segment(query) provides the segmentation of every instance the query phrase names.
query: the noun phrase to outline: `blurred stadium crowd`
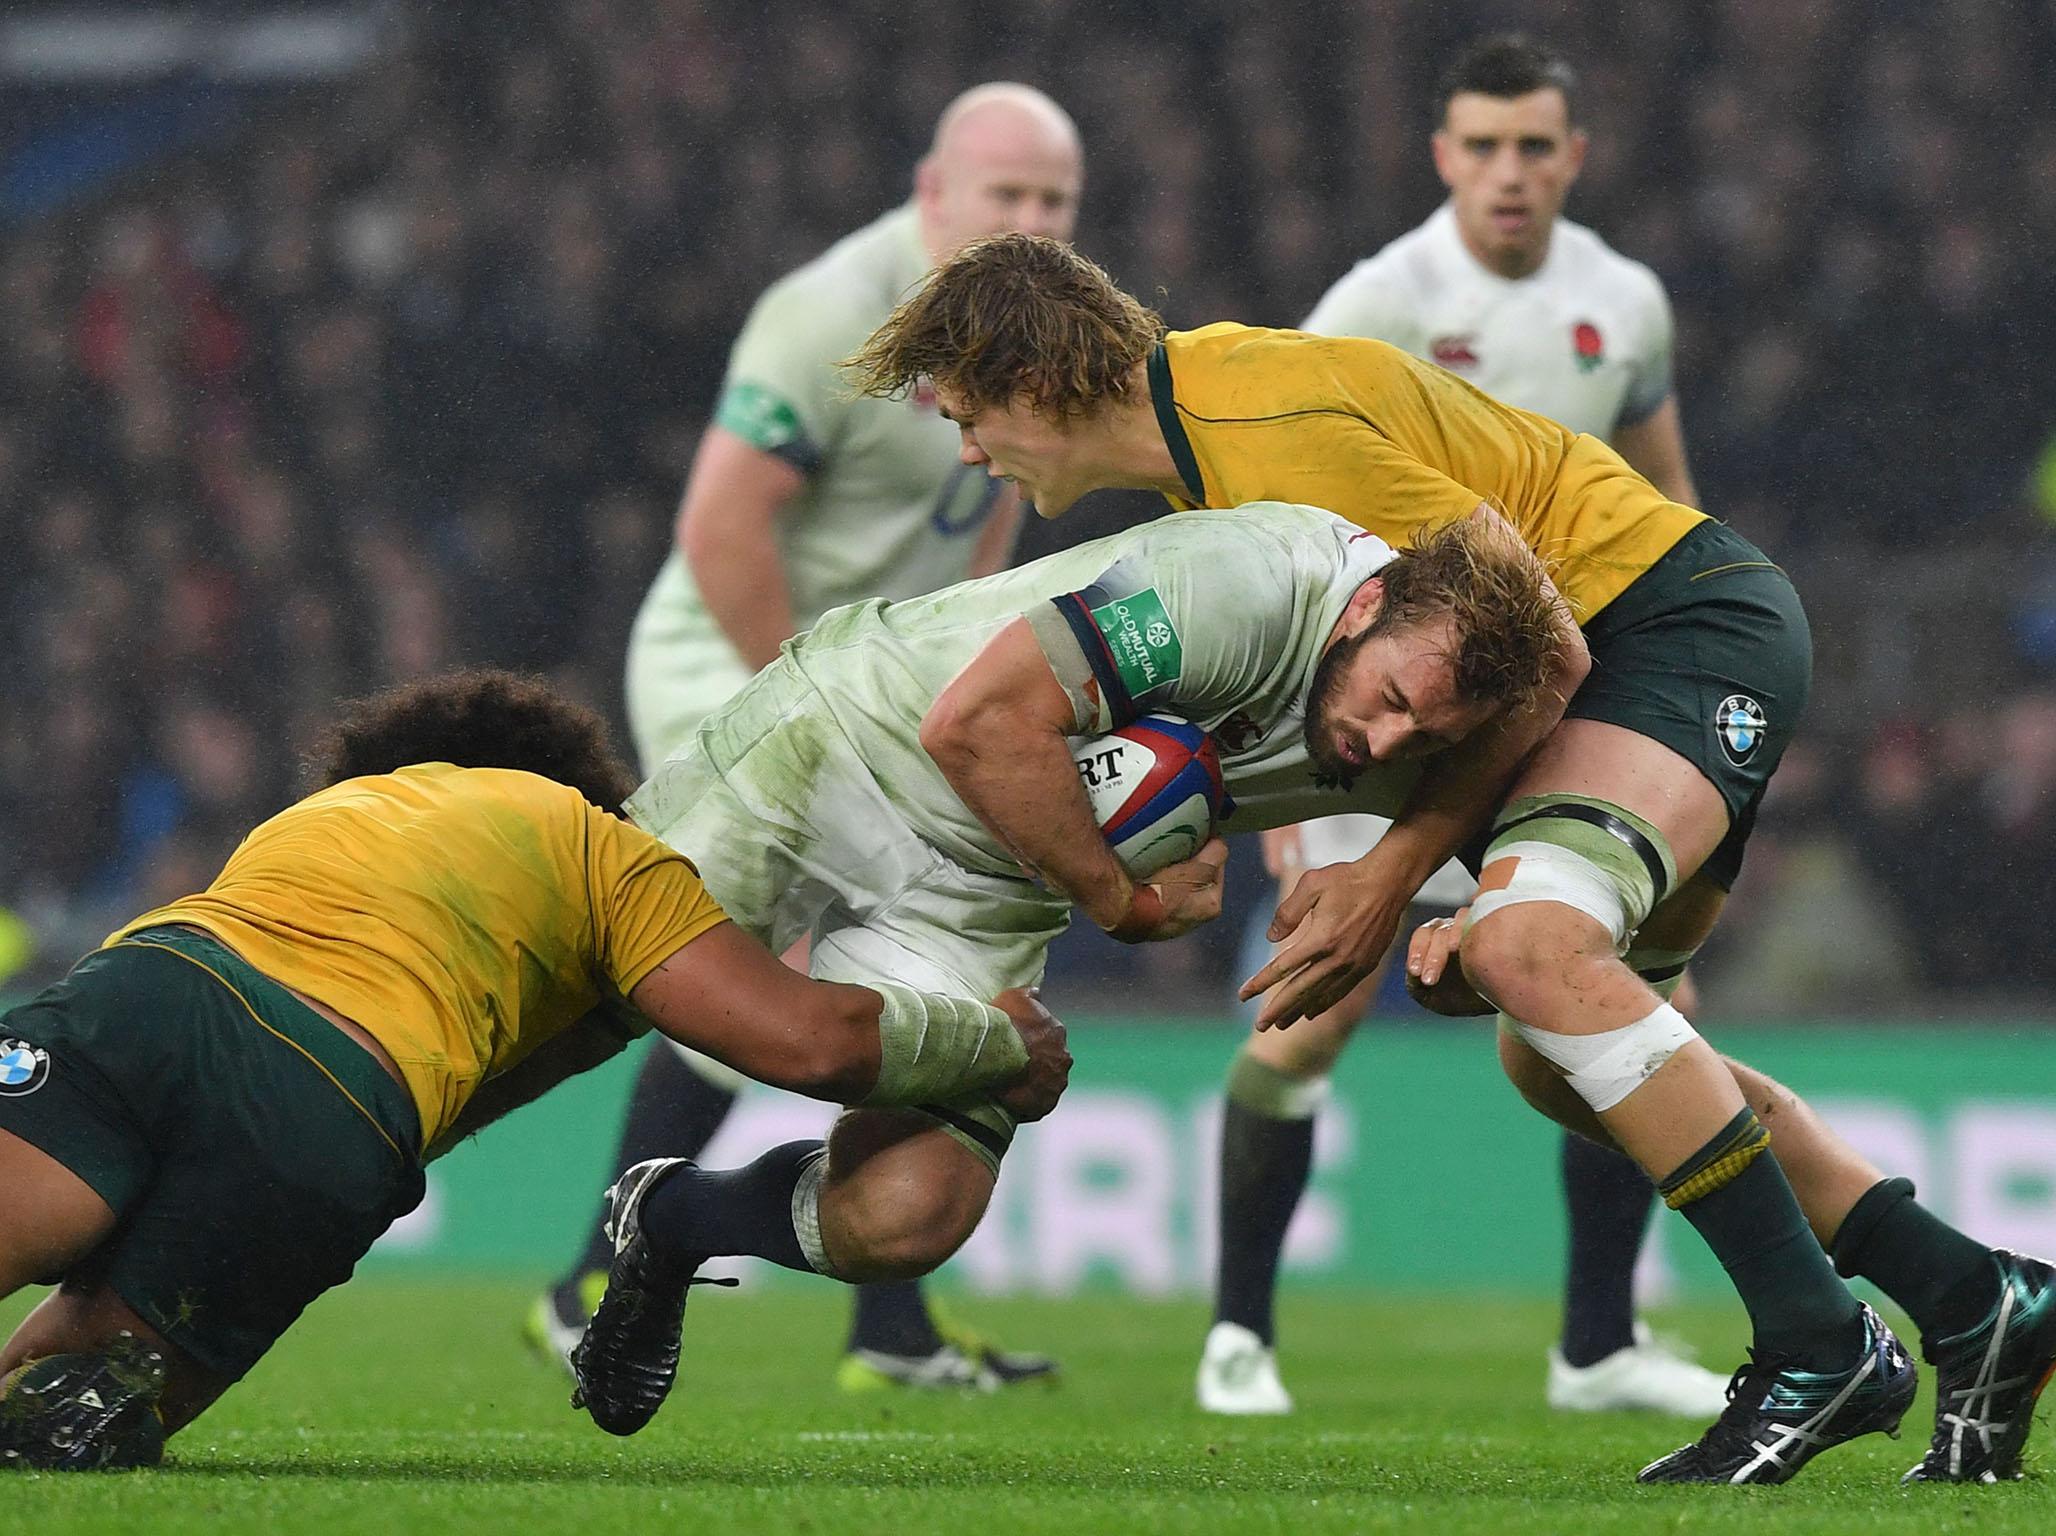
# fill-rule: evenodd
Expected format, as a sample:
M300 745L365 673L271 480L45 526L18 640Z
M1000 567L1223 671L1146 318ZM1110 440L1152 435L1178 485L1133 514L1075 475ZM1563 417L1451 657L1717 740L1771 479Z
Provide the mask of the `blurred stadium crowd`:
M940 105L969 82L1010 76L1044 85L1078 117L1088 150L1081 246L1182 325L1220 318L1292 324L1351 262L1419 221L1440 197L1426 153L1435 69L1467 35L1515 22L1582 60L1592 155L1569 212L1660 272L1675 299L1685 429L1706 503L1791 565L1814 613L1822 651L1817 730L1786 766L1707 981L1714 1004L1792 1014L2007 991L2030 1003L2056 970L2039 912L2056 865L2056 547L2033 487L2056 417L2056 199L2056 5L1991 0L1733 0L1687 5L1031 1L985 12L947 0L853 0L746 11L705 0L565 3L423 8L368 71L257 103L225 135L0 235L0 523L15 573L0 619L11 664L0 744L0 900L36 933L45 975L137 906L202 885L241 831L293 793L296 749L336 697L464 661L542 669L617 715L626 627L664 551L679 485L736 326L764 283L901 198Z

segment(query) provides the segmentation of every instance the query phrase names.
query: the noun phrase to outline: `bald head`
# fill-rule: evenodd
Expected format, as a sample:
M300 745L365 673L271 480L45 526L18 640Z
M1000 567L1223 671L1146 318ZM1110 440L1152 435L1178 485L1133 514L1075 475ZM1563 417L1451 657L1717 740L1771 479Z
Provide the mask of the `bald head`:
M916 170L916 193L924 242L938 263L970 240L1005 232L1037 233L1068 241L1073 234L1082 179L1082 152L1075 124L1057 102L1033 87L1011 82L991 82L974 87L953 100L940 117L931 148Z

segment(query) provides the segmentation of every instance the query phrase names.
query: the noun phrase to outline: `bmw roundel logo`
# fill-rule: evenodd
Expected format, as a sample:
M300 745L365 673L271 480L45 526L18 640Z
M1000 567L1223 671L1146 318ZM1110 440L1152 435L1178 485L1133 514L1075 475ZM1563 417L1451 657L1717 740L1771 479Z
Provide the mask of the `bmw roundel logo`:
M47 1052L30 1042L12 1037L0 1037L0 1096L21 1096L34 1092L42 1086L49 1076L50 1062Z
M1731 763L1739 766L1748 762L1761 746L1767 735L1767 721L1762 706L1754 699L1745 695L1730 695L1717 706L1714 723L1725 754Z

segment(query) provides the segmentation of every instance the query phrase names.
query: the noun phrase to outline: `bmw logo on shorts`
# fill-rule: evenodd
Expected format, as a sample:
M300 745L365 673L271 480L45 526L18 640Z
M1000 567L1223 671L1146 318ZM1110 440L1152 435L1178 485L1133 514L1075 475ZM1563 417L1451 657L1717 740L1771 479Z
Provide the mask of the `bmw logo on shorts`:
M1737 767L1746 764L1757 752L1767 735L1767 722L1762 706L1752 697L1732 694L1719 704L1715 717L1715 727L1727 759Z
M32 1043L13 1037L0 1037L0 1096L21 1096L34 1092L42 1086L49 1076L50 1062L47 1052Z

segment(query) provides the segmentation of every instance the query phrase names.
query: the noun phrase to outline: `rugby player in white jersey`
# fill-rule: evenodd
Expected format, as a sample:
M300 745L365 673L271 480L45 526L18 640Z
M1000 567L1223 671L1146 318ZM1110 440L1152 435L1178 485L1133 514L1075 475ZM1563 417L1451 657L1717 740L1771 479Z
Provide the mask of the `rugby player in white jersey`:
M1517 531L1487 508L1441 526L1403 552L1325 510L1271 503L1172 517L919 599L855 604L826 615L728 703L631 798L631 817L688 856L733 922L777 948L811 936L810 973L819 978L953 978L967 997L1035 984L1073 906L1127 943L1175 937L1218 914L1222 841L1137 883L1100 836L1072 757L1073 744L1162 709L1214 732L1236 829L1286 825L1328 811L1397 812L1432 754L1488 728L1518 747L1551 731L1590 660L1567 607ZM954 1252L981 1218L1015 1121L995 1100L974 1097L902 1111L848 1110L823 1142L790 1142L741 1170L707 1171L680 1157L656 1157L626 1171L608 1197L616 1253L605 1294L572 1360L581 1398L602 1428L625 1435L649 1420L671 1385L686 1288L707 1258L744 1253L854 1282L923 1274Z
M959 462L956 431L921 391L905 401L854 398L837 369L932 266L972 239L1009 230L1071 238L1082 184L1082 146L1068 114L1039 90L1003 81L974 87L948 105L915 175L913 197L766 289L734 344L715 417L703 437L682 498L675 545L635 621L627 664L627 708L644 772L686 747L703 720L776 656L782 643L834 607L872 597L906 598L1001 568L1010 550L1020 508L1014 490ZM958 1323L932 1317L916 1284L908 1282L860 1287L838 1382L851 1391L897 1384L985 1389L1052 1371L1047 1357L999 1350ZM617 1169L657 1154L693 1156L711 1139L733 1104L741 1079L710 1059L660 1044L646 1054L622 1133ZM532 1307L524 1332L538 1351L564 1358L596 1302L612 1250L596 1224L577 1264Z
M1423 224L1359 263L1330 289L1303 324L1310 332L1376 338L1440 364L1500 399L1606 440L1672 501L1696 507L1671 374L1672 318L1660 279L1560 213L1587 149L1573 111L1575 78L1565 61L1521 36L1497 35L1472 43L1443 76L1433 158L1451 197ZM1287 1228L1310 1177L1315 1119L1333 1065L1375 993L1383 967L1338 1006L1291 1029L1252 1033L1230 1070L1221 1152L1220 1254L1214 1324L1206 1340L1196 1386L1200 1407L1224 1414L1285 1413L1293 1406L1275 1363L1274 1293ZM1644 1409L1710 1418L1723 1407L1726 1378L1678 1357L1636 1324L1632 1278L1656 1191L1630 1159L1567 1132L1561 1156L1570 1238L1563 1339L1549 1354L1547 1396L1553 1407L1582 1410ZM1339 817L1265 835L1266 864L1287 889L1303 870L1358 859L1386 825L1369 817ZM1450 910L1467 902L1474 882L1453 863L1422 889L1420 902Z

